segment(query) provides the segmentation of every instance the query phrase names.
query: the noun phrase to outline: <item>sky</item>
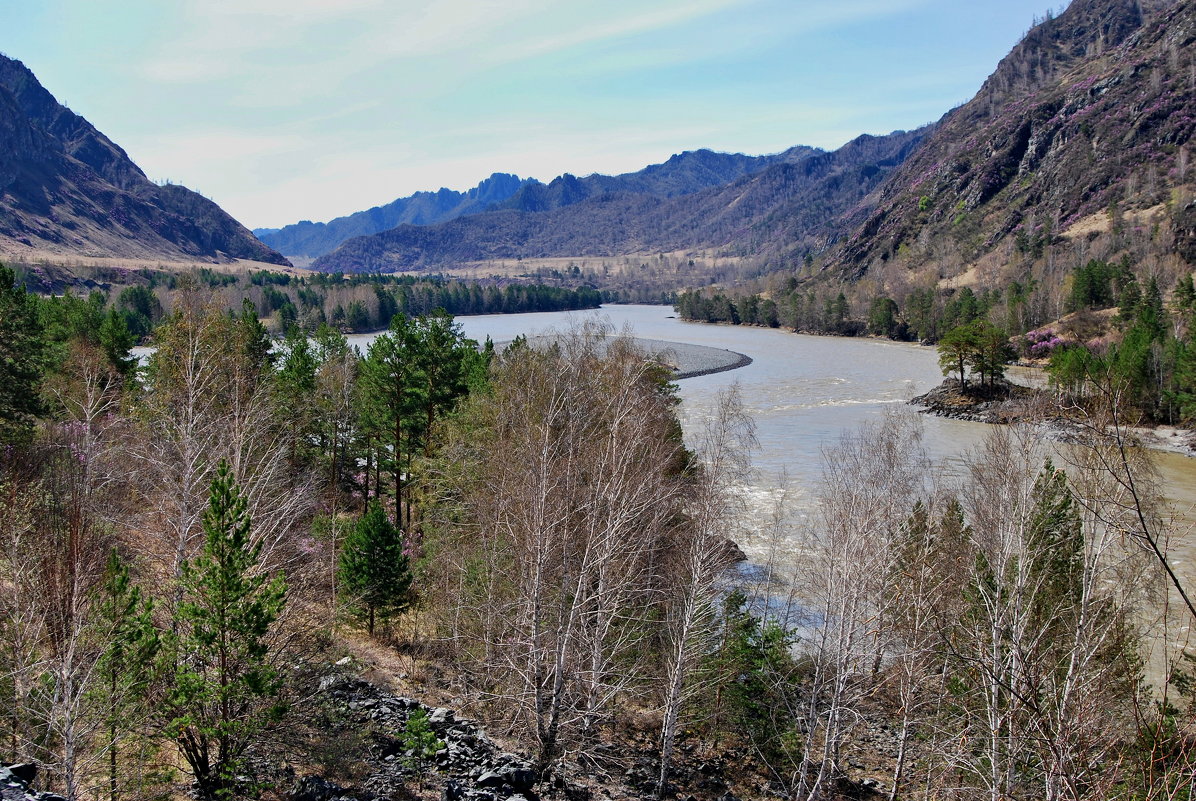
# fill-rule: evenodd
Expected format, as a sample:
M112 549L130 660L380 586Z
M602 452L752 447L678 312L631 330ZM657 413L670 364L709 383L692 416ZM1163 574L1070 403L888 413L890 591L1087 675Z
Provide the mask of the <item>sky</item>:
M1027 28L1053 5L1041 0L115 0L1 0L0 52L24 62L52 94L124 148L152 180L179 182L211 198L249 227L276 227L304 219L323 221L441 185L463 191L495 171L548 180L567 171L577 175L634 171L685 150L704 148L753 154L774 153L798 144L835 148L858 135L919 127L969 99Z

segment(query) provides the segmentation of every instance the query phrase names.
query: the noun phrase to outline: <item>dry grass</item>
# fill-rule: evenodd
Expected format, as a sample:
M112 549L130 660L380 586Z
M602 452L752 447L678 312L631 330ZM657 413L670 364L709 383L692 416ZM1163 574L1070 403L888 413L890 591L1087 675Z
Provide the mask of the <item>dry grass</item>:
M27 247L0 240L0 262L11 262L33 265L51 266L69 270L84 270L98 268L136 270L147 269L165 272L185 272L202 268L239 275L254 271L270 271L300 276L313 274L311 270L243 259L235 259L224 261L173 261L161 259L125 257L105 257L58 253L48 250Z

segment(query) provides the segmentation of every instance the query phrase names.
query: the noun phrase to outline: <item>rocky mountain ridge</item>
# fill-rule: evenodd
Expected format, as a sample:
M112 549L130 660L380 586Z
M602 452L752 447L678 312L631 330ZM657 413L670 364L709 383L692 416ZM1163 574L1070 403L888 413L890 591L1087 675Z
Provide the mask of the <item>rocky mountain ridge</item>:
M716 152L706 149L686 151L638 171L614 175L593 174L581 177L566 173L547 183L497 172L466 193L442 188L435 192L419 192L381 206L322 223L304 221L278 229L259 229L254 232L265 242L290 257L306 261L332 251L350 238L380 233L401 225L432 225L497 209L541 213L580 203L591 198L614 194L642 195L657 198L673 198L724 185L779 163L796 163L823 152L817 148L797 146L776 154L757 156Z
M760 170L698 191L667 196L660 177L635 179L640 185L651 184L654 192L612 191L581 197L570 197L571 190L588 191L583 179L561 180L562 200L546 203L544 210L500 209L432 226L403 225L372 236L352 239L313 263L313 269L345 272L429 269L492 259L514 259L559 256L611 256L711 247L738 254L768 253L780 260L832 239L835 231L828 227L835 217L860 204L917 145L927 129L879 136L861 136L832 153L794 147ZM636 182L626 180L606 186L636 186Z
M22 63L0 54L0 250L19 257L24 251L48 252L65 257L110 257L195 262L214 262L244 259L280 265L290 264L282 255L266 246L215 203L180 185L155 185L119 146L81 117L60 104Z
M332 250L349 238L377 233L401 224L428 225L483 211L508 199L522 188L536 182L532 179L521 179L516 175L496 172L476 186L464 192L442 188L436 191L422 191L367 210L336 218L326 223L303 221L277 229L255 229L254 233L265 243L293 259L313 259Z
M1193 179L1186 162L1196 127L1196 9L1190 0L1074 0L1066 11L1035 26L998 66L971 101L947 114L915 154L883 185L875 206L842 221L850 233L827 261L847 278L860 277L884 262L898 261L911 270L928 264L949 276L985 258L1008 263L1008 251L1036 255L1082 219L1102 214L1112 220L1120 210L1171 205L1179 188ZM1177 237L1183 231L1182 202L1172 209Z

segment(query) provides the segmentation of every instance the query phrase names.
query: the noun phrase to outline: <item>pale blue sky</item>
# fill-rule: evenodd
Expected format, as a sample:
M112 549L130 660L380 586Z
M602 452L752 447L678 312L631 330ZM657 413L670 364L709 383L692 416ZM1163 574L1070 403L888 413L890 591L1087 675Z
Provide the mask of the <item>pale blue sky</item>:
M152 179L177 181L206 194L250 227L276 226L303 219L326 220L424 189L468 187L496 170L550 180L559 173L626 172L697 147L760 154L803 144L834 148L858 134L914 128L968 99L1030 24L1059 0L847 0L113 0L3 0L0 4L0 52L24 61L55 96L124 147Z

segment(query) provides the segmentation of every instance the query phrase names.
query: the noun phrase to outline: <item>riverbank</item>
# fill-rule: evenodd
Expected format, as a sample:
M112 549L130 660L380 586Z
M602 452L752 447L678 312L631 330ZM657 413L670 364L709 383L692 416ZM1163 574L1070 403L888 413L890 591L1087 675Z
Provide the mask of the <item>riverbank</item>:
M1060 410L1049 390L1003 381L992 387L968 386L965 391L957 378L948 378L935 388L910 400L911 405L918 406L923 413L954 419L990 424L1008 424L1018 422L1031 422L1047 426L1053 439L1070 441L1083 434L1084 429ZM1133 426L1128 429L1149 449L1196 458L1196 431L1173 426Z

